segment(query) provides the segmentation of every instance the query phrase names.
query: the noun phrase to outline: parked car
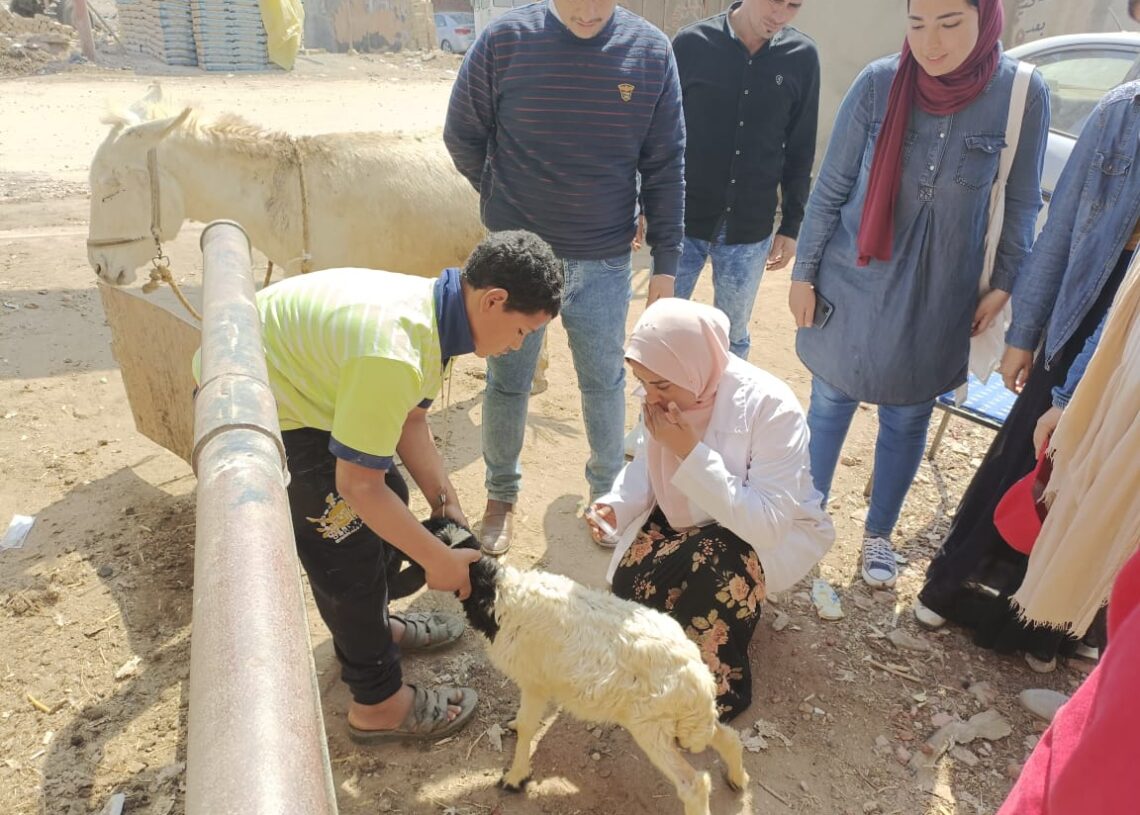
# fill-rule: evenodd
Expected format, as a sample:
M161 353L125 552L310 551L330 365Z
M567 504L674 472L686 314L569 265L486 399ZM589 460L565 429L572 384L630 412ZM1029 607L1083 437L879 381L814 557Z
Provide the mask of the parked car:
M494 19L513 8L525 5L535 1L533 0L471 0L474 14L476 35L478 36L487 25Z
M434 14L434 19L437 37L437 44L440 49L448 53L463 54L473 44L475 36L475 19L473 13L455 12L440 12Z
M1008 50L1011 56L1034 64L1049 88L1052 119L1042 182L1044 199L1048 202L1076 140L1097 103L1113 88L1140 76L1140 33L1121 32L1117 33L1065 35L1038 40Z

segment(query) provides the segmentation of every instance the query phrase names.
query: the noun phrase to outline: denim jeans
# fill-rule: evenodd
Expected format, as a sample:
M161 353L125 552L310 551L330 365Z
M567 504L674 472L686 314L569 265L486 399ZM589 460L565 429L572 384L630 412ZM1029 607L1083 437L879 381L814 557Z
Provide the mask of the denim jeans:
M582 410L590 454L584 470L592 499L608 492L624 462L625 379L624 360L625 329L631 295L631 258L629 254L603 260L563 260L565 278L561 312L580 389ZM488 359L482 427L482 438L488 498L513 503L517 500L521 479L520 456L524 438L531 385L545 330L531 333L518 351Z
M869 536L889 538L898 519L903 503L920 465L925 446L928 428L934 405L934 399L917 404L902 406L878 405L880 425L876 443L871 502L864 529ZM810 434L809 453L814 487L823 494L825 505L843 444L859 402L814 376L808 418Z
M755 300L772 244L772 236L758 243L729 245L724 243L726 226L722 227L712 242L685 236L683 243L683 250L675 280L675 296L686 299L690 298L707 259L711 254L714 292L714 306L724 312L730 319L730 351L738 357L747 360L750 348L749 323Z

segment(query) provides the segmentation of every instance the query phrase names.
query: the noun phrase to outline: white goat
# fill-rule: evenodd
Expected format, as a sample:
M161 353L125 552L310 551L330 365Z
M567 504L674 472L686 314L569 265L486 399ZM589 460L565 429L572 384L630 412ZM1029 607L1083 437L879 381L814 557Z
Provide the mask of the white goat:
M698 753L711 746L725 762L727 783L739 791L748 783L741 742L736 731L718 721L713 678L694 644L675 620L655 610L581 585L567 577L538 571L522 571L485 557L471 566L472 595L462 603L471 626L486 636L489 661L519 686L521 697L516 721L518 737L513 763L500 782L505 789L519 791L529 779L531 746L547 707L553 703L584 721L619 724L627 729L652 762L675 785L686 815L708 815L711 783L707 772L697 772L683 757L676 746ZM429 529L451 546L477 546L468 530L451 523L428 522Z

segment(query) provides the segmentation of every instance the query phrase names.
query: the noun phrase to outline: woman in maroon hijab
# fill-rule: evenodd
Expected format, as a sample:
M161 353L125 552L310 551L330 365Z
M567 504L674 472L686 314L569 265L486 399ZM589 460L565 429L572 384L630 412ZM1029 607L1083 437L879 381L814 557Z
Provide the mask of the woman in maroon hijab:
M1004 197L1004 219L988 294L979 298L991 195L1004 149L1016 136L1006 131L1017 62L1002 53L1003 10L1000 0L911 0L907 8L907 36L901 54L872 62L855 81L839 110L829 148L808 206L800 238L789 303L798 326L797 353L813 375L809 420L812 475L816 488L826 497L852 418L860 402L878 405L879 418L871 501L865 524L861 570L864 581L874 587L892 587L898 575L891 536L921 459L935 398L966 382L971 334L985 330L1004 308L1020 268L1031 247L1041 201L1040 177L1049 123L1048 89L1038 75L1032 76Z

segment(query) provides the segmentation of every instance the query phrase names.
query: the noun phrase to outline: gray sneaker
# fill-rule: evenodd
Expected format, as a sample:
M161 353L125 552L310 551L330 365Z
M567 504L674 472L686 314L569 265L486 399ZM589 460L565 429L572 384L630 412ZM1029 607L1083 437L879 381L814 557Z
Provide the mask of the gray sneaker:
M889 588L895 585L898 574L894 552L889 541L881 537L870 537L864 539L862 547L862 578L867 585L872 588Z

